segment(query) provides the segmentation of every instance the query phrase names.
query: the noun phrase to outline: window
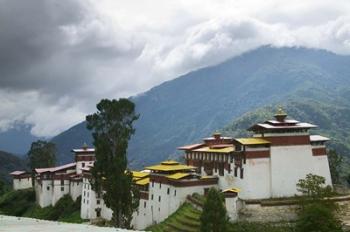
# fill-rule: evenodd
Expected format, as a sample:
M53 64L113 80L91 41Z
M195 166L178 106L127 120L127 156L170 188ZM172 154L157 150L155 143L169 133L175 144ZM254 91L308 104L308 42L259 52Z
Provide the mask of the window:
M144 203L144 208L146 208L146 200Z
M234 170L234 176L237 177L237 169L239 168L235 167Z
M62 178L61 180L61 186L65 185L64 184L64 180Z
M174 190L174 196L176 196L176 190Z
M161 181L159 184L159 188L161 189Z
M87 204L89 204L89 200L87 200Z
M50 188L51 187L47 186L47 190L50 190Z
M154 187L154 181L152 181L152 187Z
M85 199L83 199L83 203L85 204Z
M167 188L167 193L169 196L170 192L170 188Z
M84 190L84 196L86 196L86 192Z
M153 200L153 193L151 196L151 200Z
M64 187L61 187L61 191L64 191Z
M100 200L97 200L97 204L99 205L100 204Z
M82 167L85 167L85 163L82 163Z
M243 179L244 169L242 167L240 170L240 178Z
M158 201L161 202L161 197L160 195Z

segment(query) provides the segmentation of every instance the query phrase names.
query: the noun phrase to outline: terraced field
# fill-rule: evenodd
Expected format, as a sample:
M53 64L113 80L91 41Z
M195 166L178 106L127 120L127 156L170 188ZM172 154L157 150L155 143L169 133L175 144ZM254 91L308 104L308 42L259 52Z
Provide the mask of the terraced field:
M201 211L198 209L203 202L204 198L198 195L192 195L190 199L181 206L176 212L171 215L165 220L159 224L146 228L146 231L159 232L198 232L200 227L200 219Z

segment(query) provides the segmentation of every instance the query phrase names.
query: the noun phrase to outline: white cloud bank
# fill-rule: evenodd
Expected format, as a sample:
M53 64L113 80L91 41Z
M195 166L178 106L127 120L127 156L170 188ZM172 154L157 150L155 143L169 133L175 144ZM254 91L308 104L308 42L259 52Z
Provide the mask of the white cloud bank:
M0 62L0 130L5 131L18 123L32 124L32 134L39 136L52 136L83 120L85 115L95 111L95 104L102 98L128 97L145 91L153 86L192 70L221 62L226 59L263 45L270 44L274 46L302 46L329 50L339 54L350 54L350 3L346 1L288 1L270 0L266 1L254 0L224 0L220 1L212 0L166 0L121 0L117 1L111 0L88 1L84 0L64 1L44 0L25 4L20 0L0 0Z

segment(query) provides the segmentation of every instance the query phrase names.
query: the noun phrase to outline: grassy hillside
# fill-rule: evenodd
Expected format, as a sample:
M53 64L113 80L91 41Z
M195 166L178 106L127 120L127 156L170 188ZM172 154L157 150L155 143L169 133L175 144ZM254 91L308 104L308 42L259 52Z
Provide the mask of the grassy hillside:
M84 221L80 217L80 203L81 199L79 197L75 203L68 194L58 201L54 207L49 206L49 207L42 208L36 204L35 199L35 193L31 188L26 190L12 191L6 193L0 197L0 214L15 216L36 218L38 219L58 221L76 223L80 223Z
M200 221L201 211L195 208L192 204L185 202L179 209L162 222L158 224L153 225L145 229L146 231L159 232L200 232ZM258 223L241 222L237 223L230 223L228 232L285 232L292 232L294 231L292 226L287 224L282 223L278 224L264 223ZM205 199L201 196L195 194L193 197L204 203Z
M334 97L343 86L349 86L350 82L348 75L350 71L350 56L341 56L324 51L301 48L281 48L263 47L217 65L194 71L168 82L162 84L141 95L131 98L136 104L136 109L141 115L136 124L136 133L130 142L129 155L133 167L139 167L174 156L177 147L186 144L198 141L203 137L209 135L214 131L225 126L232 120L246 113L267 105L285 101L292 97L302 99L307 97L316 101L330 100L330 96ZM53 139L59 150L59 161L67 162L73 159L69 149L80 146L84 142L91 142L91 137L82 123L61 134Z
M4 179L7 183L8 181L9 183L10 179L9 173L16 170L23 170L27 168L25 160L24 160L21 158L12 154L2 151L0 151L0 179Z

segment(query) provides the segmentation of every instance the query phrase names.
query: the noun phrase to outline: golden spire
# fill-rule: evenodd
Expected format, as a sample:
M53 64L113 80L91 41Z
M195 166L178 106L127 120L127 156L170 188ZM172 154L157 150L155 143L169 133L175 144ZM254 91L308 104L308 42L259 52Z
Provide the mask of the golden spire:
M279 106L275 115L276 120L282 122L284 121L287 116L287 113L283 110L282 106Z

